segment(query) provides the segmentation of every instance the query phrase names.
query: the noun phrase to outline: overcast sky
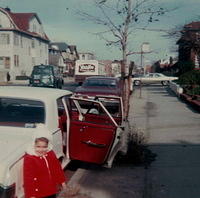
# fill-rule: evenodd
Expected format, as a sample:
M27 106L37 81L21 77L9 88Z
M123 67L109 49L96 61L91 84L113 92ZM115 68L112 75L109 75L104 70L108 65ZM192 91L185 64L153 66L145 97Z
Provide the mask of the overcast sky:
M121 59L121 52L116 48L110 48L106 47L104 41L95 36L91 33L97 32L101 29L99 26L84 22L78 19L74 12L77 9L86 9L92 13L96 13L95 9L92 7L91 0L0 0L0 7L9 7L14 12L33 12L37 13L42 22L45 31L51 41L65 42L71 45L76 45L79 51L87 51L94 52L99 59ZM161 17L158 22L153 23L149 28L166 29L171 29L177 26L183 25L190 22L200 20L199 7L200 9L200 0L159 0L159 3L166 8L172 8L176 7L179 8ZM175 44L176 40L166 38L162 36L163 32L142 31L135 35L132 42L133 46L132 47L134 51L140 51L141 42L150 42L150 48L154 52L145 56L146 62L166 58L170 55L177 55L170 50L176 48ZM139 64L140 57L139 55L134 55L130 58ZM110 0L111 2L116 0Z

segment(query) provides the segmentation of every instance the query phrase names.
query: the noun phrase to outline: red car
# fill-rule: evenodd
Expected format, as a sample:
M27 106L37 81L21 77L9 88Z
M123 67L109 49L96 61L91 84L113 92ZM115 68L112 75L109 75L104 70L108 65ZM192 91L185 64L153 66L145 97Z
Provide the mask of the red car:
M121 96L122 94L122 90L120 80L119 78L111 77L99 76L95 76L93 77L89 77L83 82L82 86L79 86L75 91L76 94L79 94L93 96L99 95L114 96Z

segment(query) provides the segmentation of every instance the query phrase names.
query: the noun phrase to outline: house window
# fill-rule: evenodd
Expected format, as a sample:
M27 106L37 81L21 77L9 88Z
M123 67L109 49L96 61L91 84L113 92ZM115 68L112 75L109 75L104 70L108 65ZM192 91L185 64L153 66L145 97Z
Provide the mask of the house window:
M32 66L36 65L35 64L35 57L32 57Z
M21 36L20 38L21 48L23 48L23 37Z
M4 66L4 57L0 57L0 67Z
M14 35L14 45L19 46L19 36L15 34Z
M10 35L5 33L1 33L3 34L0 34L0 44L6 45L10 44Z
M32 40L32 44L31 42L32 48L35 48L35 42L33 38Z
M10 68L10 57L5 57L5 68L8 69Z
M0 57L0 66L1 68L10 69L10 57Z
M17 67L19 66L19 55L14 55L14 66Z
M35 24L33 24L33 32L37 32L37 29Z

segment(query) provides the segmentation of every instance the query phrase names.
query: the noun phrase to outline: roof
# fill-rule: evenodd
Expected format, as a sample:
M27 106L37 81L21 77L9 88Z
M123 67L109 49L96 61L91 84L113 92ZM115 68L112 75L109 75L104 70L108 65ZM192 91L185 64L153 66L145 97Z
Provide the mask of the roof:
M186 28L194 30L200 30L200 21L196 21L198 22L193 22L185 25L184 28Z
M0 97L11 97L36 100L47 101L51 100L55 98L58 98L64 95L70 95L71 93L70 91L57 89L51 88L40 88L36 87L18 86L0 86Z
M43 36L42 36L35 32L30 32L29 29L29 24L30 20L34 17L36 17L40 25L41 24L42 24L39 18L36 13L14 13L12 12L8 9L0 8L0 10L7 14L8 17L9 15L10 20L13 22L16 27L13 29L18 30L19 30L30 35L30 34L35 37L39 37L46 40L50 40L49 39L46 34Z

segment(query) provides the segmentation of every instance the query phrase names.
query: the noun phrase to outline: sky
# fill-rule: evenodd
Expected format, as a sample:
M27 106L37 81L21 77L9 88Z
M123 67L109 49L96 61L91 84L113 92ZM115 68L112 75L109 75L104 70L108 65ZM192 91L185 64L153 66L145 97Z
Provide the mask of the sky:
M9 7L12 12L32 12L37 13L42 23L45 32L52 42L65 42L70 45L76 45L78 52L93 52L99 60L107 59L114 60L120 60L122 57L122 53L117 47L106 47L104 40L99 39L94 33L102 31L102 28L96 24L80 20L75 12L79 9L87 11L95 15L100 16L97 10L92 5L92 0L0 0L0 7ZM191 22L200 20L199 8L200 6L200 0L159 0L157 5L173 11L167 13L159 18L159 21L149 24L148 29L156 29L169 30L178 26L182 27L183 25ZM177 52L174 52L177 48L176 42L178 38L167 38L163 36L166 33L155 31L145 31L139 30L131 38L131 49L135 52L140 52L142 43L147 42L149 43L151 53L144 55L146 64L154 62L160 59L165 59L171 56L177 56ZM129 57L129 60L134 60L138 65L140 61L140 55L136 54ZM111 4L117 1L115 0L109 0ZM141 0L132 0L136 2ZM114 17L114 15L110 17Z

